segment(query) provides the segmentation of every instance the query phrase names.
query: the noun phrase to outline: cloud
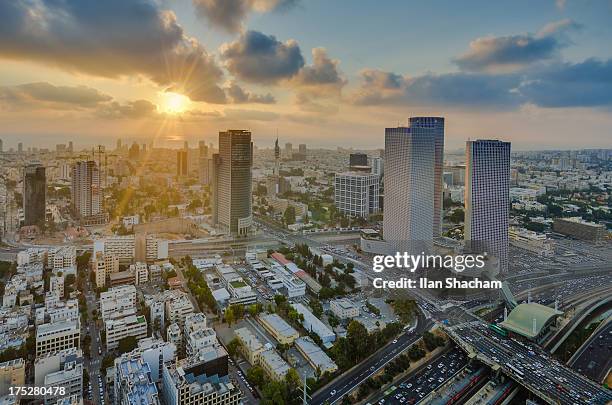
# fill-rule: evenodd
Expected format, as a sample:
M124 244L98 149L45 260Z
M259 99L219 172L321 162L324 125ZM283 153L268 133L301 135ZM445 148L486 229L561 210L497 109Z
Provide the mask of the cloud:
M313 113L322 114L336 114L339 110L338 103L322 103L317 101L304 93L298 93L296 97L296 103L300 109L300 110Z
M51 1L24 0L20 1L0 1L0 58L41 63L73 72L110 78L138 75L148 78L160 86L179 89L194 100L215 103L225 103L225 94L218 84L224 75L214 59L196 39L187 36L171 11L161 10L155 0L73 0Z
M158 115L157 106L150 101L141 99L121 104L115 101L101 107L96 113L99 117L111 119L135 119L155 117Z
M279 115L277 113L266 111L253 110L233 109L226 109L224 112L224 116L225 120L232 121L240 120L249 121L272 121L278 119Z
M236 104L249 103L272 104L276 103L276 100L272 94L268 93L264 95L260 95L256 94L246 91L240 86L236 83L232 82L225 90L228 97L232 103Z
M519 70L534 63L553 58L557 56L560 49L566 46L569 42L565 35L568 30L579 28L581 26L570 20L562 20L547 25L536 34L524 34L496 37L486 37L478 38L471 42L468 51L454 60L458 67L464 71L498 73L506 73Z
M228 70L238 78L248 82L274 84L284 79L288 79L296 75L305 63L297 42L293 40L289 40L283 43L279 41L273 36L269 36L257 31L247 31L235 41L221 46L221 54Z
M192 2L198 16L205 19L213 26L224 30L230 33L235 33L240 31L243 27L243 22L251 12L256 11L262 13L279 10L288 10L298 3L298 0L193 0Z
M513 89L519 85L518 77L514 75L496 76L484 74L461 73L441 74L429 74L413 77L404 77L395 73L371 69L361 71L362 85L350 98L351 102L358 105L436 105L466 107L495 108L519 105L520 98Z
M109 101L113 98L95 89L85 86L56 86L46 82L37 82L11 86L0 86L0 101L9 108L23 108L68 109L77 109L90 108Z
M296 76L292 79L292 83L299 88L301 92L304 92L312 96L330 96L339 95L343 87L347 82L341 75L338 68L339 61L329 58L327 51L323 48L314 48L312 51L313 61L312 65L303 66Z
M550 66L528 77L519 87L520 93L530 102L539 106L552 108L567 107L597 107L612 106L612 59L605 61L594 59L588 59L584 62L573 64L567 63Z

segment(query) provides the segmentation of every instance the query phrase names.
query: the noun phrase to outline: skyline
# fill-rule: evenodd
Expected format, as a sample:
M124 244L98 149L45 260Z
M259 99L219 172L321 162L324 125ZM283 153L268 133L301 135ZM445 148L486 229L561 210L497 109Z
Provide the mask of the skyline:
M357 149L381 148L384 143L384 128L405 125L409 116L445 116L451 124L446 131L448 149L461 149L467 139L503 139L513 143L513 150L592 148L609 147L612 98L612 52L606 45L612 38L612 29L606 24L612 14L611 2L593 1L586 7L573 1L514 2L511 7L474 2L475 9L466 9L445 0L436 5L389 1L385 8L364 2L348 9L346 2L283 0L196 0L183 2L132 0L128 1L0 2L0 61L0 135L7 150L21 142L49 147L73 139L79 144L113 144L117 138L146 142L152 138L161 146L178 147L184 140L212 142L220 130L248 127L257 146L272 145L277 133L284 142L306 143L314 147L352 146ZM409 18L434 13L436 18Z

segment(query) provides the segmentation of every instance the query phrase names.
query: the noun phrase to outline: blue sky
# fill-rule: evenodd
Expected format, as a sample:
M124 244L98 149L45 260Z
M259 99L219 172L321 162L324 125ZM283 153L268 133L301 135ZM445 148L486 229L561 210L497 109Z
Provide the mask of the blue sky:
M325 146L381 147L384 127L405 123L408 115L433 114L447 116L447 146L460 148L468 137L494 137L512 141L514 149L592 147L612 147L612 1L567 0L505 1L225 0L23 0L19 2L0 0L0 135L8 146L22 138L39 140L44 143L82 135L81 139L111 144L117 138L142 138L154 133L160 145L201 139L214 140L218 131L230 127L250 128L262 147L271 142L277 130L287 140Z

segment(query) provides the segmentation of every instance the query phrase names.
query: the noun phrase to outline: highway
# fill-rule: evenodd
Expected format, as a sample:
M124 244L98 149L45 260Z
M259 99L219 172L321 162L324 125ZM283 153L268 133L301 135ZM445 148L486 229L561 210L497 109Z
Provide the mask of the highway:
M468 362L467 354L456 347L447 352L431 360L430 364L421 366L417 371L394 384L395 389L388 390L384 393L380 393L369 402L376 403L383 399L385 404L413 404L426 399L426 396L443 385L449 380L465 369Z
M598 382L602 382L612 367L612 318L607 318L601 328L596 329L589 339L579 348L568 364L575 370Z
M471 323L452 327L447 329L452 338L464 349L478 354L478 358L491 366L500 367L504 373L549 403L574 404L605 404L612 400L612 392L591 381L558 362L537 346L501 336L493 332L482 322L476 321Z
M413 333L402 333L397 339L397 343L389 343L377 351L367 359L335 379L330 383L312 395L310 405L319 405L327 402L331 405L340 400L345 395L358 388L359 385L383 367L420 338L423 332L429 329L433 326L433 322L419 314L417 327Z

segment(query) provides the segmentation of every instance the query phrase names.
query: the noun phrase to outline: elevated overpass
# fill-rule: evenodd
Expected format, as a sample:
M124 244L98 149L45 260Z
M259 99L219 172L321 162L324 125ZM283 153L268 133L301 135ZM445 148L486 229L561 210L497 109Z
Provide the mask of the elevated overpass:
M607 297L602 297L598 296L586 302L581 310L562 328L556 333L543 345L545 349L549 349L550 353L554 353L582 322L595 311L602 308L612 307L612 296L607 294Z

